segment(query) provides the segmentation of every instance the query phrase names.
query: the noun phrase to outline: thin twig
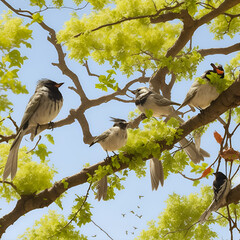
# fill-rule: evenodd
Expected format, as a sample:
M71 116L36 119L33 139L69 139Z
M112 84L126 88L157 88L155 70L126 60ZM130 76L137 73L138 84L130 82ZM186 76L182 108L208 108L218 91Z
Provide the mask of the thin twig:
M96 226L103 232L112 240L114 239L104 230L92 220L90 221Z
M33 149L34 151L41 139L41 135L39 135L39 138L35 145L32 149L25 153L27 153L27 154L33 151Z
M48 239L50 239L55 236L61 233L63 229L64 229L71 224L71 223L75 218L77 215L81 210L86 202L87 198L88 198L92 183L92 181L89 185L89 187L86 194L83 202L79 209L78 209L70 221L56 233L53 235L47 238Z

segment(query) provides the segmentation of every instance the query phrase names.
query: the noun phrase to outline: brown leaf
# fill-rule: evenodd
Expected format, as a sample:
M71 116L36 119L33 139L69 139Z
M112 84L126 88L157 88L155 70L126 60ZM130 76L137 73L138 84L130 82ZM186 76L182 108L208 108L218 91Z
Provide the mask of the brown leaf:
M216 141L220 144L222 143L223 139L221 135L216 131L214 133L214 137Z
M212 169L213 168L210 167L206 168L202 174L202 176L200 178L206 177L210 172L211 174Z
M239 159L240 158L240 154L237 150L236 152L233 148L228 148L224 150L223 151L220 155L222 157L227 161L232 161L236 159Z

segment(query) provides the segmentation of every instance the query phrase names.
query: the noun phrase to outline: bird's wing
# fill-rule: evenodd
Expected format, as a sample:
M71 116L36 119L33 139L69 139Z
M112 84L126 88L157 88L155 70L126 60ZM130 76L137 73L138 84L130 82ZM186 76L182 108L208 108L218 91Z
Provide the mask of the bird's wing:
M194 82L194 83L190 88L183 102L178 109L179 109L189 104L189 103L193 98L195 95L196 95L199 83L198 82Z
M91 146L96 143L101 141L105 139L110 135L111 131L109 128L108 130L107 130L100 135L96 137L95 137L93 141L90 145Z
M214 193L214 197L216 200L217 201L223 196L225 192L228 185L228 180L226 179L222 185L221 185L219 189L217 189L214 185L213 187Z
M41 99L42 95L42 94L35 92L33 96L30 99L25 110L20 127L19 129L22 129L24 126L29 120L32 116L37 110L40 104Z
M181 104L172 101L158 94L154 94L152 95L155 101L154 102L158 105L162 107L163 106L175 105L179 105Z

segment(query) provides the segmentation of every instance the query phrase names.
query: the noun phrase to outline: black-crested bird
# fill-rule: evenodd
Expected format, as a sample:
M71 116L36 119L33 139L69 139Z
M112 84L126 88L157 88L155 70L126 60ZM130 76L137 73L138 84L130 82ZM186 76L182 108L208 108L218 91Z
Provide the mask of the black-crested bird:
M173 117L177 119L181 122L185 122L180 118L175 110L172 106L173 105L181 105L177 103L169 100L158 93L152 91L146 87L141 87L134 91L129 90L135 94L135 103L138 108L141 112L145 113L149 110L151 110L154 117ZM198 163L202 160L204 160L204 157L209 157L210 155L205 150L201 149L197 149L197 148L193 142L189 142L186 138L182 138L179 142L182 147L189 157L194 163Z
M172 105L176 105L180 106L180 104L172 101L166 98L159 94L152 91L146 87L141 87L133 91L132 90L128 90L134 94L135 94L135 104L141 112L146 113L146 110L152 110L154 118L155 117L160 117L158 118L165 117L169 117L173 116L173 118L176 114L176 112L172 106Z
M208 219L211 213L211 212L216 211L222 206L225 204L226 204L226 199L229 192L231 188L231 184L228 178L221 172L217 172L213 174L215 175L215 179L213 182L214 199L213 200L209 207L207 209L201 216L199 220L199 223L202 224Z
M104 132L100 135L94 138L94 139L90 145L88 146L90 147L96 143L99 143L106 152L109 158L108 151L113 151L113 152L119 149L125 145L127 141L127 128L128 122L124 121L126 120L116 118L112 118L112 120L114 123L113 127L110 128Z
M194 107L198 108L199 109L204 109L208 107L211 103L211 102L217 98L220 94L216 87L210 83L210 78L211 73L216 73L221 77L219 78L224 78L224 70L222 66L222 65L217 66L217 68L212 62L211 65L213 68L213 70L208 70L200 77L205 80L205 84L198 82L200 81L195 81L191 86L183 102L177 110L187 105L189 105L192 111L195 111Z
M43 79L38 82L35 92L29 101L25 110L20 127L10 149L10 150L3 174L3 181L5 181L7 177L11 174L11 180L15 177L17 170L18 152L21 141L24 135L30 132L31 134L31 140L33 140L36 135L39 134L39 125L47 124L52 121L58 114L63 104L63 99L62 95L59 90L59 87L64 83L57 83L51 80L47 79Z
M122 119L114 118L112 116L112 120L114 123L113 127L110 128L104 132L100 135L94 138L93 142L88 146L91 147L94 143L99 143L101 146L106 152L109 158L108 151L112 151L113 152L119 149L125 145L127 141L127 127L129 123ZM107 176L105 176L100 180L98 181L97 186L97 191L96 198L99 202L101 199L105 200L107 196Z

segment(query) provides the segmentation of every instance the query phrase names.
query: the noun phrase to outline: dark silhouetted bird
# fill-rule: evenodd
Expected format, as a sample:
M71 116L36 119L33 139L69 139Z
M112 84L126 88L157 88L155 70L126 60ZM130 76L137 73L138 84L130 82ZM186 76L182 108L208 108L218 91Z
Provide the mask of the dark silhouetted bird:
M226 204L226 198L231 188L231 184L228 178L221 172L216 172L215 174L214 172L215 178L215 179L213 183L214 198L212 202L208 208L201 216L199 220L199 223L202 224L208 219L212 211L216 211L222 206L225 204Z

